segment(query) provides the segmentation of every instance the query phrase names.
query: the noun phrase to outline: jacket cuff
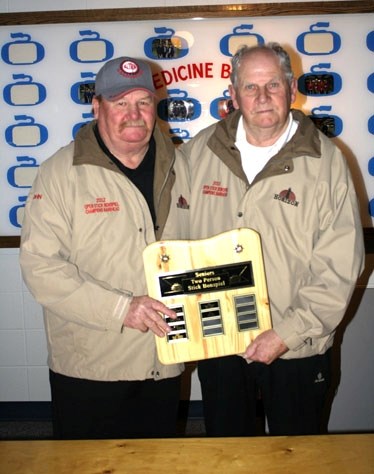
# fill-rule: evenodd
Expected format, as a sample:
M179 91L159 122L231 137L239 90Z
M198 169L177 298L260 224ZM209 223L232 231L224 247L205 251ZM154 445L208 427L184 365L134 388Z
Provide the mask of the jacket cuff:
M131 292L123 290L124 291L114 291L119 295L117 300L112 314L112 318L108 320L106 329L112 331L119 333L123 332L123 324L125 316L129 308L131 302L133 298L133 294Z
M273 329L282 340L289 349L289 350L294 351L298 350L306 344L306 340L295 332L292 332L292 326L289 320L283 320L282 322L273 327Z

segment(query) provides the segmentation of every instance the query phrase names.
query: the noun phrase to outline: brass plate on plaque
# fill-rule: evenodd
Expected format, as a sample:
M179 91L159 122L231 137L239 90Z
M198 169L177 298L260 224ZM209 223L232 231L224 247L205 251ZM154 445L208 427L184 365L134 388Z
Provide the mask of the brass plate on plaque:
M263 331L272 328L260 237L256 231L244 227L222 233L208 239L194 240L175 240L154 242L144 250L143 256L149 295L161 301L177 313L177 320L165 317L172 330L169 334L162 338L156 337L157 350L160 361L165 364L193 361L216 357L243 353L251 341Z

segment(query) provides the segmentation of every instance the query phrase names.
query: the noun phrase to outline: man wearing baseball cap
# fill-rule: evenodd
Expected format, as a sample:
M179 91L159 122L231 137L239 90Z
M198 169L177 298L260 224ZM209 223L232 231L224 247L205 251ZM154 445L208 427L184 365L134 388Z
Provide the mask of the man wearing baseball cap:
M182 159L176 161L173 142L162 134L156 122L156 98L150 65L138 58L120 57L107 62L97 74L92 104L94 120L80 129L73 142L58 151L41 165L26 205L21 240L20 262L25 282L37 301L43 306L48 347L54 435L59 439L157 437L175 436L182 365L162 365L157 358L155 336L163 338L170 328L160 315L176 316L174 312L160 302L148 296L142 254L145 247L154 240L187 238L188 206L189 192L186 169Z

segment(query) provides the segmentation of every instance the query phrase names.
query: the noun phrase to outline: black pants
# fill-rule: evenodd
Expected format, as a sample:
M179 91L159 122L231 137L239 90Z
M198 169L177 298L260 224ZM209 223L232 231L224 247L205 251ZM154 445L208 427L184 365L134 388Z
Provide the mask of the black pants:
M279 359L269 365L253 362L249 364L239 356L232 356L210 359L198 363L198 374L201 383L206 431L208 436L252 436L256 434L256 409L260 392L270 435L304 435L321 433L322 421L328 392L331 382L330 351L325 354L302 359L288 360Z
M151 438L160 437L171 437L176 435L177 422L180 393L180 376L162 380L104 382L87 380L68 377L50 371L50 381L52 397L52 411L54 438L59 439Z

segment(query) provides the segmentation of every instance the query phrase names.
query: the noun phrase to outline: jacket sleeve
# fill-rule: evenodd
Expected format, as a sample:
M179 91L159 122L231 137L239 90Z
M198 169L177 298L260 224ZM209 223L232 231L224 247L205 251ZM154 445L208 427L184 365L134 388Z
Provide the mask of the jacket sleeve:
M70 261L70 248L72 224L68 204L70 197L64 198L68 192L68 171L59 165L52 174L50 168L47 173L43 162L39 171L27 200L21 234L20 259L21 270L24 281L37 302L61 318L81 325L99 330L109 330L121 332L124 318L132 298L132 294L124 290L116 289L84 272ZM59 160L63 161L67 158L64 154Z
M273 328L291 350L298 350L305 344L318 343L318 339L332 336L345 313L355 287L358 278L364 267L364 250L363 233L356 193L347 164L338 149L331 152L332 144L328 144L329 154L328 159L323 160L325 169L321 172L318 183L317 199L319 228L314 240L310 261L304 273L295 284L296 289L293 300L287 309L281 322Z

